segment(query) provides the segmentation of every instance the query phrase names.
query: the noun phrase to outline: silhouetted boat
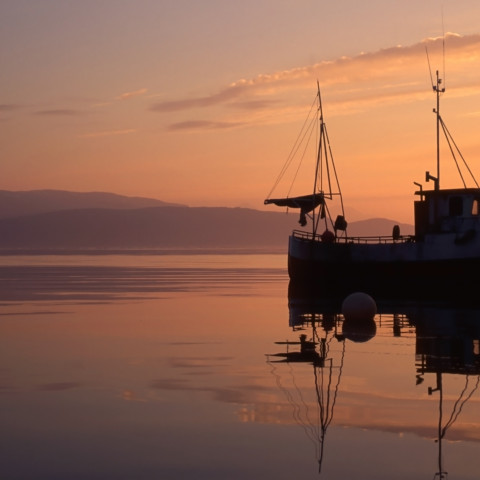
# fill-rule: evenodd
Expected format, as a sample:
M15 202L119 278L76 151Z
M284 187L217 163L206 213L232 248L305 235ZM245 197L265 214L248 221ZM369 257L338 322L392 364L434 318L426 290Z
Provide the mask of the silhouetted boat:
M392 236L370 236L360 237L348 236L342 196L324 120L320 90L318 86L316 116L319 126L319 141L316 156L313 193L299 197L267 198L264 203L300 209L300 223L303 228L310 217L312 226L310 230L294 230L289 238L288 257L288 270L291 281L301 285L320 285L333 291L367 291L384 287L390 292L399 289L403 294L407 288L447 292L454 290L463 292L471 287L471 291L478 290L480 265L480 189L440 116L439 103L440 96L445 90L437 72L433 89L436 94L437 154L437 176L426 173L426 182L433 181L434 189L424 190L421 184L414 182L418 189L415 193L418 197L414 202L414 235L402 235L398 226L394 226ZM461 177L463 188L445 189L440 188L440 152L439 143L440 129L444 133ZM474 188L467 188L457 157L462 161L474 183ZM308 137L308 133L301 133L302 138ZM302 150L296 145L295 151Z

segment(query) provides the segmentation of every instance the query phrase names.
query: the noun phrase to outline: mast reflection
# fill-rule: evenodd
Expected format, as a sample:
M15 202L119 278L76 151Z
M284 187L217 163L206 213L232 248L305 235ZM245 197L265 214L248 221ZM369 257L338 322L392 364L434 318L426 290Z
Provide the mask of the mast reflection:
M374 319L350 322L341 314L341 300L337 298L293 298L289 296L289 327L298 339L274 342L284 347L284 351L268 355L268 361L280 387L291 404L293 397L282 386L278 369L274 364L283 363L289 364L298 363L311 364L316 398L317 417L315 429L312 422L300 418L296 409L295 419L305 430L310 439L316 442L316 458L318 462L318 472L321 473L324 460L327 431L333 420L335 406L341 393L341 379L345 362L348 340L358 343L370 341L377 335L377 324L382 326L382 335L385 336L385 325L389 326L388 337L393 339L409 334L415 342L415 378L417 386L426 385L428 394L432 396L438 395L438 422L436 428L436 442L438 446L437 468L433 478L445 480L448 476L443 459L443 440L462 412L465 405L477 390L480 384L480 305L458 305L429 301L424 303L418 300L394 300L376 299L378 313ZM452 406L448 406L444 394L444 375L463 376L465 381ZM297 398L303 398L300 391ZM449 391L450 396L456 393Z
M289 363L300 362L312 364L316 400L318 425L314 426L309 420L305 421L297 417L297 421L304 426L308 436L314 441L318 465L318 472L321 473L327 430L332 421L344 365L347 339L358 342L368 341L375 335L376 327L374 319L369 318L351 325L339 314L327 309L322 312L309 308L297 308L292 304L290 308L290 326L294 332L300 332L309 331L310 337L305 333L300 333L298 341L276 341L275 345L284 345L287 351L268 355L268 363ZM334 342L340 345L340 348L332 348ZM287 398L292 399L291 395L286 394Z
M455 423L461 413L464 406L478 388L480 380L480 324L479 311L474 309L444 309L425 308L419 313L411 315L416 328L416 362L417 384L423 383L425 374L431 373L435 375L435 387L428 386L428 395L439 395L438 412L437 438L438 448L438 470L434 477L440 479L446 479L448 474L445 470L443 464L443 441L449 428ZM461 375L465 377L465 383L456 400L449 415L444 409L443 375Z

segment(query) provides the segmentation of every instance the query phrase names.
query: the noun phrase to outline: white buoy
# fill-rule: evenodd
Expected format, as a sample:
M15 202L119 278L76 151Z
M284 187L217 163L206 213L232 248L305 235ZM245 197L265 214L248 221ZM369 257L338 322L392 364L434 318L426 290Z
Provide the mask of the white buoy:
M343 300L341 310L345 319L353 321L358 320L370 320L374 318L377 312L377 308L375 300L368 294L361 292L356 292L349 295Z

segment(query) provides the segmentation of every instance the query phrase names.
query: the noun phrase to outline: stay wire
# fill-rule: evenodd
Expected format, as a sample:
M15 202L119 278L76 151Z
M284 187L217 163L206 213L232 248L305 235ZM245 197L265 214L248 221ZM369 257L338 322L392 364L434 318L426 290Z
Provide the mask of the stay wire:
M314 130L312 127L314 126L315 118L313 118L310 123L310 127L306 131L302 140L304 139L307 134L307 132L310 132L307 141L301 143L305 143L305 147L304 147L302 155L301 155L299 163L287 193L287 197L289 196L293 187L299 172L305 156L311 138Z
M285 174L293 160L304 138L310 129L306 129L306 124L311 123L312 111L316 104L316 97L312 104L300 131L294 144L278 176L266 198L270 198L272 194Z
M442 118L440 116L440 122L446 138L448 144L452 155L454 159L456 166L465 188L466 188L466 184L457 161L452 144L463 162L463 163L475 185L479 188L479 184L477 183L476 179L464 158L459 148L453 138L453 137L447 127Z
M428 68L429 68L430 80L432 87L433 90L435 87L435 85L433 81L432 71L431 67L430 60L428 52L428 49L426 45L425 44L425 49L427 58Z
M469 379L470 375L466 375L465 384L464 388L461 393L460 396L455 403L450 417L449 419L443 428L441 434L441 438L443 438L445 434L447 429L454 423L460 414L464 406L478 388L480 381L480 375L477 376L477 380L471 392L463 398L468 387Z

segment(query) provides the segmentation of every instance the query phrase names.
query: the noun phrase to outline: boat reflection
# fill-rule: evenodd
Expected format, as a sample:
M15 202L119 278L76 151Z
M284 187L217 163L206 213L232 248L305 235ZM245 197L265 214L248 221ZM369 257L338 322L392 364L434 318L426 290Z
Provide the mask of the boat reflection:
M298 298L289 297L289 326L292 334L299 338L294 340L276 341L275 345L282 346L284 351L268 355L268 360L271 364L301 362L311 365L315 389L317 412L317 425L300 418L297 407L296 421L304 427L309 437L317 442L316 453L320 474L322 469L327 431L333 420L335 407L341 394L340 384L349 342L368 342L376 337L378 322L382 323L382 335L385 336L385 325L388 325L388 337L393 340L404 335L411 335L415 343L415 383L417 387L425 386L429 397L438 396L438 422L435 433L438 455L435 478L446 479L448 475L443 464L443 443L448 431L458 419L465 405L478 389L480 382L480 305L456 305L430 301L423 303L419 301L376 299L378 313L375 318L352 321L345 319L341 312L341 303L340 299ZM444 375L463 377L463 385L459 393L449 391L449 400L456 395L455 402L444 402ZM292 394L285 391L285 395L292 401ZM281 374L276 368L275 374L278 378ZM426 392L418 390L420 397ZM300 391L297 397L303 398Z
M307 412L302 416L300 407L295 406L296 419L304 428L310 439L314 442L318 464L318 471L321 472L325 441L327 430L332 420L336 399L339 389L345 354L345 337L337 332L337 327L339 323L339 318L337 314L319 314L315 312L304 312L294 319L291 325L295 331L310 330L310 337L305 333L300 333L298 341L276 341L275 345L285 345L286 352L276 353L268 356L270 363L277 363L304 362L312 365L318 411L316 412L317 426L312 422ZM341 342L340 358L334 360L331 347L333 341ZM294 396L290 395L288 399L292 400ZM302 398L301 392L298 397Z
M435 374L435 386L428 386L428 395L438 394L438 422L437 429L438 455L438 470L434 478L444 479L448 477L443 465L443 441L449 428L453 425L461 413L464 406L478 388L480 380L480 318L478 309L437 309L430 307L418 310L410 316L416 329L416 362L417 384L421 384L426 374ZM444 400L443 375L461 375L465 377L465 383L450 413L444 411Z

